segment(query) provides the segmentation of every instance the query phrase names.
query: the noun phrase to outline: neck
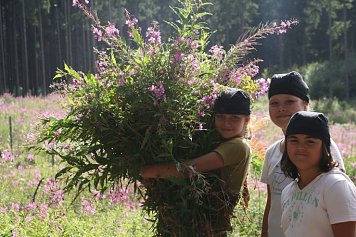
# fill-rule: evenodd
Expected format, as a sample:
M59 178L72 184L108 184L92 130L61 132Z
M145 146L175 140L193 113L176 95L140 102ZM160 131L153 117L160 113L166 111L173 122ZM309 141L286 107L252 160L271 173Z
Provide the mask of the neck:
M313 168L315 169L303 170L299 170L299 174L300 176L298 181L298 185L300 189L304 188L306 186L311 182L318 176L322 173L319 168Z

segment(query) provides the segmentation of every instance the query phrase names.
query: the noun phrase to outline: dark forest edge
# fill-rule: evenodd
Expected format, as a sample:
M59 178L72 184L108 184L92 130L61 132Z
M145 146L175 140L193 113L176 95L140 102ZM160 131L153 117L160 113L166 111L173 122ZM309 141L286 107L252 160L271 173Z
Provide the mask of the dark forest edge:
M263 22L278 22L282 19L293 18L299 20L300 24L282 37L272 37L265 40L252 57L266 59L260 66L265 71L261 76L269 78L272 74L291 70L298 70L304 75L311 89L312 99L337 98L343 106L343 101L348 101L352 106L356 93L356 57L353 53L356 47L356 28L355 19L351 17L356 15L356 3L352 0L320 0L317 4L312 1L242 0L210 0L214 4L209 8L213 15L208 18L210 28L216 32L210 40L212 44L218 43L227 48L242 32ZM50 93L50 84L57 68L62 68L64 63L71 65L78 70L95 72L95 57L93 53L93 47L100 47L100 43L93 39L89 24L78 10L72 7L72 1L52 0L5 0L0 2L0 94L7 92L16 96L37 95L45 95ZM102 21L116 24L121 32L126 32L124 8L138 18L143 29L153 22L162 22L162 19L172 19L173 15L169 9L170 5L177 5L177 0L147 0L143 1L133 0L129 1L121 0L91 0L91 7L97 10ZM163 36L169 31L169 25L161 24L160 28Z

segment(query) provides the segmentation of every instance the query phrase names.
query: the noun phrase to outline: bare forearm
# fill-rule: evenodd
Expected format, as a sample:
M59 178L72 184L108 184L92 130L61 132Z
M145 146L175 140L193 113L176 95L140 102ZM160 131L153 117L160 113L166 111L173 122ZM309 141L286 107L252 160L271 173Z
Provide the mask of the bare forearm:
M175 177L179 177L180 175L176 168L176 165L172 163L168 164L162 164L150 165L146 166L142 169L140 173L141 177L146 178L165 178L174 176Z
M332 224L332 228L334 237L355 237L356 235L356 221L350 221L348 222L341 222L343 223Z
M262 224L261 237L268 237L268 218L270 209L271 201L271 196L270 187L271 186L267 185L267 200L264 212Z

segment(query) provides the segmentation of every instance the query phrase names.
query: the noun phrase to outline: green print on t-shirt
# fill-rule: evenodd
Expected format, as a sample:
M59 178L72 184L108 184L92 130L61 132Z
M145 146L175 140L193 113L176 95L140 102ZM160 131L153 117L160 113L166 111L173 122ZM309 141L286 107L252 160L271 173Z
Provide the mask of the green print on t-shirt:
M291 197L290 197L285 201L283 205L283 209L287 208L288 207L297 201L301 201L314 206L314 207L318 207L319 205L319 201L316 196L313 189L305 192L301 191L293 193Z
M315 207L315 208L319 206L319 194L318 190L313 189L309 190L301 191L297 191L293 192L291 196L283 203L283 209L288 209L290 210L286 212L290 212L289 221L290 219L290 228L294 228L294 223L298 222L299 221L303 218L305 210L310 208L306 206L311 206Z

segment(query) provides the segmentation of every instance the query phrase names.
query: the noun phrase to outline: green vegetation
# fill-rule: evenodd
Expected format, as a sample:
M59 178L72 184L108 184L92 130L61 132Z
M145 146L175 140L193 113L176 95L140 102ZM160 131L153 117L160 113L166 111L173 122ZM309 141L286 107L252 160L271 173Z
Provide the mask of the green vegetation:
M118 236L122 237L153 236L149 217L142 213L139 200L132 196L132 190L117 190L104 196L98 196L93 189L93 193L86 192L71 205L72 194L61 196L60 187L55 185L54 175L62 166L57 156L52 166L52 157L40 155L32 157L23 147L33 132L37 130L38 118L50 114L59 117L64 113L61 107L62 98L56 95L40 98L33 97L23 98L14 98L7 94L6 98L0 96L0 135L2 147L2 152L0 160L0 213L0 236L25 236L29 237L46 236L82 236L97 237ZM236 209L236 218L233 219L234 231L230 236L258 236L265 202L266 188L257 181L263 160L256 160L251 169L249 180L249 187L251 194L251 199L247 211L240 204ZM356 130L355 124L348 123L331 125L332 134L343 155L348 175L356 182L356 156L355 152ZM255 154L263 153L265 147L273 142L276 131L264 110L266 101L261 100L256 103L252 123L253 143L259 142L254 149ZM9 130L8 119L10 115L14 118L14 137L13 160L6 156L9 145L8 132L2 133ZM33 196L41 179L37 193L34 206ZM37 106L43 109L37 110Z

